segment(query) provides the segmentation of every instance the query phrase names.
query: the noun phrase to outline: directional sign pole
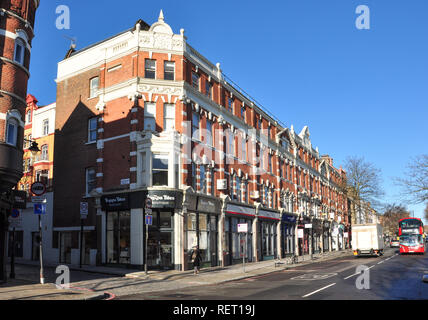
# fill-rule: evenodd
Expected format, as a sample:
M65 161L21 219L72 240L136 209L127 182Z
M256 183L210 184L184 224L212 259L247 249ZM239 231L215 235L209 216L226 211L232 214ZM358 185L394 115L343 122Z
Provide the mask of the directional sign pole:
M81 219L81 224L80 241L80 270L82 267L82 262L83 258L82 260L83 252L83 241L84 225L84 219Z
M42 239L42 227L41 214L38 215L39 221L39 230L40 248L40 283L43 284L44 284L45 280L44 278L43 261L43 256Z
M11 268L10 277L11 279L15 279L15 227L13 228L12 237L12 243L11 260Z
M148 256L147 252L148 248L148 225L146 219L146 211L145 209L143 210L144 214L144 221L146 230L145 231L145 274L148 275L148 262L147 260Z

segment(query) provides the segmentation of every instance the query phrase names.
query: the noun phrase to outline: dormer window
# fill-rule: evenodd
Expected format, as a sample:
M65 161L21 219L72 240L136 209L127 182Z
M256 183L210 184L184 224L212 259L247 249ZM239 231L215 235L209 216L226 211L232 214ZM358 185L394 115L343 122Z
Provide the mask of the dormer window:
M20 65L24 65L25 53L25 43L22 39L18 38L15 41L15 42L14 61L20 64Z

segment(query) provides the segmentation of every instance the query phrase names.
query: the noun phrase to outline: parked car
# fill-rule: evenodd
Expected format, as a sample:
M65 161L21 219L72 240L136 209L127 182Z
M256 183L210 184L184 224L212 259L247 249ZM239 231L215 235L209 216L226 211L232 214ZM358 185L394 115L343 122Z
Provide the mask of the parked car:
M396 239L392 239L390 243L390 247L393 248L399 248L400 246L400 242L399 240L395 238Z

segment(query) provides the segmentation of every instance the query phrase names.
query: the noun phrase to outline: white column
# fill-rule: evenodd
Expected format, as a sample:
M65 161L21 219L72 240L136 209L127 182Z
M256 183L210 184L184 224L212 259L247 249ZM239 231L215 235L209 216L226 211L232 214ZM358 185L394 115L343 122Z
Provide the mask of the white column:
M184 271L183 266L184 268L184 210L175 210L174 219L174 235L173 246L174 258L173 256L174 261L173 262L176 267L180 267L180 270Z
M144 221L143 208L137 209L131 209L131 254L131 265L137 265L144 266L144 239L143 235Z

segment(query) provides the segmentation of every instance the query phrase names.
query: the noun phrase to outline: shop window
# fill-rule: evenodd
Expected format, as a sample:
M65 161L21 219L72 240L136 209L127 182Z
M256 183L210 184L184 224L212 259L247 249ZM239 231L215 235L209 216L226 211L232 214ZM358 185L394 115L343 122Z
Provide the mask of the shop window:
M168 186L168 156L166 155L160 155L154 154L152 160L152 173L153 181L152 186Z

